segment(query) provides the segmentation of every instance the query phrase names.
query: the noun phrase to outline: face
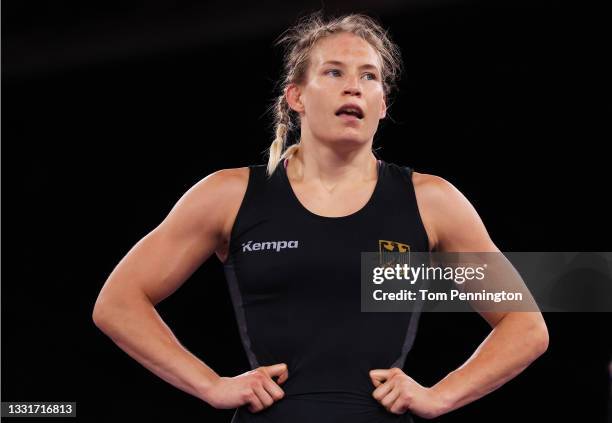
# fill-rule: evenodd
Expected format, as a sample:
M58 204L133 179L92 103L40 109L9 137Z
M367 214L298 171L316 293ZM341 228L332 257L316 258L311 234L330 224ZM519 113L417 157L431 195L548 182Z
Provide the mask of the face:
M385 117L386 107L381 76L381 64L379 54L369 43L358 36L348 33L340 33L322 39L314 47L310 56L310 65L305 83L300 85L292 84L287 88L287 100L291 108L300 114L302 137L306 134L323 142L345 142L362 144L371 142L379 124L379 120ZM345 114L336 115L339 109L348 102L361 107L362 117L358 118Z

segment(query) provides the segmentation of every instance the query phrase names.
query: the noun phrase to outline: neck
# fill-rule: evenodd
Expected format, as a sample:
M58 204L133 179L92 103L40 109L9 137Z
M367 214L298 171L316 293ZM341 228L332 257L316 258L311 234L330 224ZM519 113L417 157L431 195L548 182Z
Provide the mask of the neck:
M337 143L331 146L320 142L315 142L303 137L296 152L287 161L287 173L292 180L303 181L318 181L326 187L334 187L339 184L367 182L377 178L377 160L371 149L371 142L355 147L356 143L352 142L352 148L348 147L346 143ZM338 148L343 144L345 148Z

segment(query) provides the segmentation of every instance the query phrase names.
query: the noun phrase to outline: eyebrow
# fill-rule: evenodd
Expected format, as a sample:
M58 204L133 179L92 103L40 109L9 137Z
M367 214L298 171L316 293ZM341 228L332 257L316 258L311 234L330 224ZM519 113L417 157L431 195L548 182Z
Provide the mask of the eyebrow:
M343 62L335 60L329 60L325 62L320 66L328 65L327 64L343 66L345 65ZM375 66L371 64L366 64L359 66L359 69L373 69L378 71L378 68Z

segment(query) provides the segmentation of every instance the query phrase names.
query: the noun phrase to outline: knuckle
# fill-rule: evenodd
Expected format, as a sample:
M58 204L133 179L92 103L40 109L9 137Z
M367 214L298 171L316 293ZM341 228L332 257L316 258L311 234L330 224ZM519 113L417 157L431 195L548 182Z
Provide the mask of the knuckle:
M391 406L390 405L389 411L394 414L403 414L402 409L403 411L403 406L401 402L402 401L397 401L396 403Z
M248 392L246 391L239 394L239 398L242 403L244 403L248 402Z
M261 370L257 369L254 373L253 376L255 379L260 380L264 378L264 374L263 370Z
M253 392L249 390L243 393L242 396L243 401L246 402L252 403L255 395L254 394Z
M261 386L263 382L266 379L261 375L255 375L251 378L251 382L250 380L252 386L255 387Z

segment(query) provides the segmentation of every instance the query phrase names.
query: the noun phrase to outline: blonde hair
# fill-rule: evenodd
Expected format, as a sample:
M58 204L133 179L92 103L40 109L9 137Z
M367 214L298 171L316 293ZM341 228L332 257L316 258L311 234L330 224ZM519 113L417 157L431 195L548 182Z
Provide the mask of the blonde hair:
M341 16L325 20L321 10L300 19L296 25L285 31L274 45L285 45L283 61L284 69L278 95L272 104L275 138L268 149L267 175L271 176L280 162L294 154L299 147L299 141L285 149L289 132L299 126L299 115L289 107L284 92L291 83L302 84L306 82L310 53L318 41L330 35L345 32L354 34L364 39L378 52L381 58L381 66L383 90L388 106L390 94L394 91L402 70L402 61L399 48L390 38L385 30L372 18L364 14L356 13Z

